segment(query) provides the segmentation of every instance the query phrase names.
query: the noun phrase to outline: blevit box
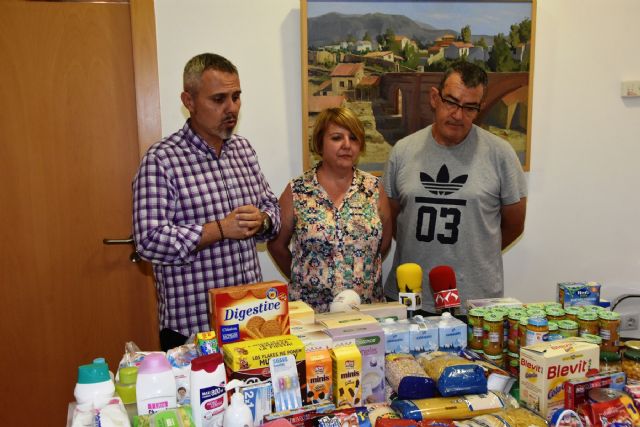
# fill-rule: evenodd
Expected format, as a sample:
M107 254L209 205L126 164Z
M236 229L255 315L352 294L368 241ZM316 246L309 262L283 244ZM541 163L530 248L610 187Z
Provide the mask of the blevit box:
M565 396L564 382L597 374L599 370L599 346L574 337L555 341L540 343L520 348L520 400L523 405L545 417L551 416L554 410L564 406Z
M354 307L358 312L370 315L380 322L382 322L386 319L401 320L407 318L407 306L398 302L382 302L378 303L364 304Z
M600 293L601 285L596 282L563 282L557 284L558 292L558 302L562 304L564 308L572 306L598 305L600 301Z
M384 389L385 369L385 353L384 334L381 327L377 324L371 324L351 326L328 330L327 332L332 338L334 342L334 348L344 345L355 344L361 353L362 367L362 378L359 388L362 392L362 403L376 403L385 401Z

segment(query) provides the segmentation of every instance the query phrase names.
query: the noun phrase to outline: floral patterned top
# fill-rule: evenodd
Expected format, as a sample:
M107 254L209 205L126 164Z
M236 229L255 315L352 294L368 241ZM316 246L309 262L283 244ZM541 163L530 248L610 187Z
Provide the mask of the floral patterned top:
M316 178L318 165L290 182L293 194L294 228L292 242L292 268L289 292L292 300L303 300L318 312L327 312L334 296L346 289L352 289L360 295L363 303L383 301L381 244L383 227L378 213L379 178L355 168L352 183L345 196L341 206L335 206Z

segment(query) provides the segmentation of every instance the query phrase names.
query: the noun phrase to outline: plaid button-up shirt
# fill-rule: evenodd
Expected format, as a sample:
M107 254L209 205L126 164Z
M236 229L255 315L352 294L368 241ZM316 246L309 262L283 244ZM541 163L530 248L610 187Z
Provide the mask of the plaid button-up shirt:
M219 159L213 149L194 132L187 121L182 129L152 146L145 155L133 183L133 226L136 249L143 258L152 262L157 290L160 327L174 330L186 335L209 330L207 289L257 282L262 278L256 247L256 239L266 240L276 235L280 227L280 211L277 199L271 190L262 173L254 150L245 138L235 135L224 142ZM204 224L224 217L236 208L245 205L253 205L269 215L273 224L269 234L242 240L226 239L215 243L199 251L195 249L200 240Z

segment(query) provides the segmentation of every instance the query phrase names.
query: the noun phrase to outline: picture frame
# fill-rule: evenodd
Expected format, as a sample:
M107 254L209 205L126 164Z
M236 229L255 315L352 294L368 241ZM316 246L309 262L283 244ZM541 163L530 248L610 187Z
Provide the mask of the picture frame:
M438 85L447 66L457 60L474 61L487 70L489 82L482 109L474 123L507 140L517 153L524 171L530 171L531 155L531 121L535 42L535 22L536 0L406 0L402 1L354 0L300 0L301 25L303 156L304 171L308 169L319 160L319 156L311 151L310 141L315 117L324 108L345 106L353 110L365 125L367 152L360 156L358 168L377 175L382 175L391 148L398 140L432 123L433 115L429 101L430 88Z

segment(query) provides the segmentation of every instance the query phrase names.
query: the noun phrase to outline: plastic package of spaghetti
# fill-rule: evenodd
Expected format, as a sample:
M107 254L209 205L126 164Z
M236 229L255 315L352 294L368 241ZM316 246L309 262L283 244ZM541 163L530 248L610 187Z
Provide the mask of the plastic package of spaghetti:
M375 427L455 427L454 421L445 419L439 420L424 420L420 421L400 419L383 419L378 422Z
M399 417L395 411L388 404L384 403L373 403L365 405L370 422L373 427L375 427L377 420L386 419L399 419Z
M457 421L453 423L458 427L547 427L546 421L539 416L525 408L510 408L483 415L477 416L469 420L463 421Z
M408 400L397 400L392 402L391 406L402 418L415 420L419 421L429 419L436 419L434 420L446 419L461 420L507 408L519 408L517 401L512 396L499 392L487 392L489 393L449 397L442 397L426 399Z
M385 358L385 370L387 380L397 395L398 399L420 399L434 397L436 390L436 382L426 374L424 370L411 354L397 353L399 354L388 354Z
M436 380L438 390L442 396L454 396L466 394L479 394L487 392L487 381L483 369L478 365L463 358L450 353L440 352L434 352L430 353L422 353L417 358L418 362L430 377Z

